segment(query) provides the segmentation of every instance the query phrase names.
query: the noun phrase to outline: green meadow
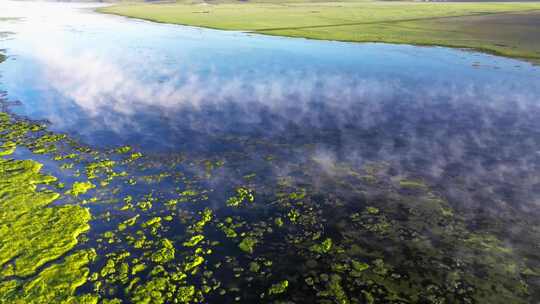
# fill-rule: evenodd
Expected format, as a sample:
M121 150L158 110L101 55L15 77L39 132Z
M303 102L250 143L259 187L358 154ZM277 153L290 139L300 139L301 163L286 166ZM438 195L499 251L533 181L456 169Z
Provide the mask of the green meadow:
M220 2L185 2L146 4L136 3L124 3L100 9L101 12L114 14L160 22L259 33L263 34L317 39L362 42L380 42L472 48L486 52L512 57L525 58L536 62L540 61L540 3L528 2L495 3L479 2L392 2L370 1L342 1L324 2L302 1L241 2L237 1Z

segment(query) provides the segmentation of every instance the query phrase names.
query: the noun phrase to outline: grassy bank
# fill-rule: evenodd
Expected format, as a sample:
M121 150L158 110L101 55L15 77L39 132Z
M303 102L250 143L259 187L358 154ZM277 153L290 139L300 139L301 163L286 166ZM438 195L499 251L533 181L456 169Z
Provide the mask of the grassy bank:
M122 4L100 9L101 12L115 14L159 22L189 25L230 30L238 30L273 35L359 42L382 42L416 44L471 48L512 57L526 58L532 61L540 62L540 3L432 3L410 2L344 1L337 2L287 1L277 1L268 2L236 2L227 1L206 3L202 2L182 2L163 4Z

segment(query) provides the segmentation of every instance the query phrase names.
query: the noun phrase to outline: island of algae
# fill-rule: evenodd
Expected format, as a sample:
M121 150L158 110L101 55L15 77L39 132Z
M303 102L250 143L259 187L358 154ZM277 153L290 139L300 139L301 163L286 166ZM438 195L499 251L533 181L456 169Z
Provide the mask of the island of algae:
M86 282L86 278L89 272L88 263L93 259L94 253L90 250L73 251L79 236L90 228L88 222L92 218L88 209L75 205L53 205L60 195L52 190L37 188L57 182L55 177L41 173L42 164L31 160L16 160L9 157L15 150L16 144L8 141L3 143L2 157L0 163L0 303L66 303L70 301L74 303L97 302L89 296L75 297L75 289ZM13 138L31 130L30 124L12 124L8 115L0 112L0 125L2 138Z

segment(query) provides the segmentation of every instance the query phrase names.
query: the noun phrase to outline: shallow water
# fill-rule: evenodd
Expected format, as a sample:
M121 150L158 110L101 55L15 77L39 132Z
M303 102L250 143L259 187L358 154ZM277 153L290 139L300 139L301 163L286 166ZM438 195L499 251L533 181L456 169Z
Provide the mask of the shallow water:
M181 172L184 177L204 174L207 159L221 163L197 183L202 188L213 190L206 202L218 215L228 197L235 194L234 189L249 185L263 206L235 214L252 232L283 210L269 208L285 179L291 189L303 189L309 194L298 211L323 222L297 226L291 216L291 230L269 236L258 255L242 256L234 245L225 245L224 254L208 260L232 256L242 266L258 258L283 260L284 256L296 265L305 265L310 271L283 263L269 274L247 281L227 277L226 271L214 273L228 286L227 296L207 295L215 301L253 301L274 282L287 278L292 284L281 299L298 302L329 301L344 303L335 289L335 280L326 278L304 286L303 272L315 277L338 274L350 301L368 302L367 291L379 301L413 301L409 293L419 292L396 287L379 271L363 280L375 282L388 292L376 293L374 286L345 275L323 257L308 256L284 241L302 230L308 235L303 248L316 241L317 230L350 253L344 260L359 259L374 264L374 253L358 252L350 244L381 242L381 248L374 248L404 281L420 281L400 258L392 258L392 252L411 253L409 245L426 254L425 260L460 256L469 244L467 240L448 251L438 229L442 224L420 223L402 214L396 201L419 200L435 195L449 204L461 226L473 235L492 234L516 253L510 259L521 266L540 271L538 240L540 192L540 68L521 61L455 49L381 44L360 44L292 39L152 23L93 13L87 4L1 2L0 17L21 17L0 22L0 32L13 32L0 42L9 58L0 65L0 89L6 91L8 101L20 101L20 105L9 106L12 112L31 119L51 122L47 127L100 151L129 144L146 156L142 163L154 174ZM371 224L381 219L362 219L370 223L359 227L353 215L371 205L387 209L392 226L433 237L428 247L439 253L428 253L422 246L411 245L401 233L381 232ZM148 193L159 193L162 201L190 183L168 178L132 188L121 185L115 195L141 197ZM528 295L519 295L527 302L540 294L538 276L512 275L529 286ZM469 266L482 268L475 276L487 280L501 273L463 258ZM171 225L161 234L181 243L185 229ZM95 245L93 238L113 226L95 221L87 246ZM439 289L434 294L451 302L445 283L426 275ZM42 158L46 169L62 177L62 172ZM90 206L95 215L110 210L102 205ZM98 292L103 295L129 299L130 294ZM389 299L392 288L400 291L402 300ZM409 180L421 181L422 186L405 189ZM464 275L462 284L475 287L474 280ZM102 252L114 252L115 246L99 245ZM426 303L436 302L431 294L419 297ZM466 303L475 296L459 294L460 301ZM351 230L362 234L362 229L370 232L368 236L349 235ZM130 169L130 174L138 177L149 174ZM159 202L153 215L166 211ZM326 259L338 260L339 251ZM237 287L249 287L252 291L240 291ZM188 168L193 164L203 164L201 168ZM65 173L67 182L74 179Z

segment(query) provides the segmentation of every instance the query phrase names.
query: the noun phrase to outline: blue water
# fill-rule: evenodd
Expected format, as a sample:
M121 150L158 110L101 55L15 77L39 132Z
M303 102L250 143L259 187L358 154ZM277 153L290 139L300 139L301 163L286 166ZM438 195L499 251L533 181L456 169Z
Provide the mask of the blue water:
M338 124L372 125L388 114L379 110L383 103L394 103L409 109L418 106L449 102L458 107L474 105L514 109L514 103L535 108L540 95L539 68L523 62L459 50L401 45L344 43L283 38L152 23L113 16L96 14L81 4L33 4L13 4L25 12L4 13L14 15L20 14L25 18L0 25L7 30L17 33L1 43L11 57L0 69L3 78L1 88L9 92L10 99L23 101L23 105L16 109L17 113L51 121L54 130L75 134L87 143L102 145L124 143L135 144L149 150L175 150L187 140L175 130L181 129L193 132L219 132L229 127L238 132L248 134L282 132L285 124L291 122L305 128L305 119L311 123L306 133L313 132L313 124L320 125L321 107L332 122ZM203 119L192 119L191 115L208 116ZM362 107L361 111L351 112L355 107ZM23 9L33 5L34 10ZM272 122L271 128L264 122Z

